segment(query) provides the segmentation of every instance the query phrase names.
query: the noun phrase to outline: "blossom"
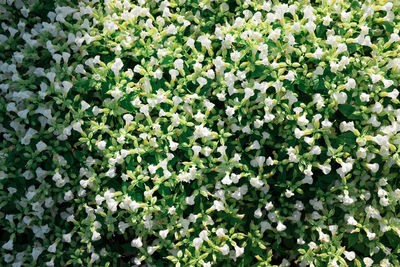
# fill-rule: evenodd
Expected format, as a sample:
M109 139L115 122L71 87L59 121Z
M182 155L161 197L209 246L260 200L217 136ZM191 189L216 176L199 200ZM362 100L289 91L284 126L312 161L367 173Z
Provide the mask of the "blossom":
M236 246L234 247L235 249L235 257L239 257L244 254L244 247L240 247Z
M259 189L260 188L265 184L258 178L251 178L250 180L250 184L254 187Z
M241 57L241 53L239 51L235 51L231 53L230 56L231 60L235 62L239 61L240 57Z
M287 189L286 188L285 195L288 199L289 198L293 196L295 194L293 192Z
M41 152L45 150L47 146L43 141L39 141L36 145L37 151Z
M143 245L141 237L139 237L137 238L132 240L131 242L131 246L137 248L141 248Z
M98 232L94 231L92 235L92 240L95 241L102 239L101 238L101 236Z
M286 230L287 228L283 223L279 221L277 227L276 226L277 231L281 232Z
M379 165L378 163L375 163L371 164L366 164L367 168L370 170L372 171L370 172L376 173L379 169Z
M374 262L371 258L367 257L366 256L363 260L364 264L368 267L372 266L373 262Z
M221 211L225 210L224 204L220 201L214 200L214 203L213 208L217 210L217 211Z
M200 87L202 87L207 84L207 80L203 77L199 77L198 79L197 77L197 82L199 83Z
M347 94L344 92L336 92L332 94L333 98L339 103L337 104L344 104L347 100Z
M234 115L235 111L234 107L227 107L226 110L226 114L228 117L232 117Z
M332 20L328 14L327 16L326 16L322 18L323 24L325 26L329 26L329 25L332 21Z
M169 230L167 229L165 230L161 230L160 229L159 234L164 240L166 238L169 232Z
M9 251L13 250L13 241L11 238L10 240L2 245L2 248L6 250L10 250Z
M199 249L203 242L203 239L202 239L198 237L196 238L194 238L193 243L194 246L196 250L200 250Z
M269 39L273 41L277 41L281 34L281 29L277 28L279 29L276 29L270 32L268 36Z
M229 251L229 246L226 244L223 245L223 246L218 249L221 251L222 255L228 255L230 250Z

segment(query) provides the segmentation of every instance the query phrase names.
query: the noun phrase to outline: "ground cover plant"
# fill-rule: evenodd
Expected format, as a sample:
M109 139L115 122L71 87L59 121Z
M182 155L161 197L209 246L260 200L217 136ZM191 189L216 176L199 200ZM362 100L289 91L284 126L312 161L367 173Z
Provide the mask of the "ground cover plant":
M398 91L400 72L400 1L303 0L293 1L219 0L104 0L78 1L0 0L0 238L1 266L345 266L400 266L400 185L400 104Z

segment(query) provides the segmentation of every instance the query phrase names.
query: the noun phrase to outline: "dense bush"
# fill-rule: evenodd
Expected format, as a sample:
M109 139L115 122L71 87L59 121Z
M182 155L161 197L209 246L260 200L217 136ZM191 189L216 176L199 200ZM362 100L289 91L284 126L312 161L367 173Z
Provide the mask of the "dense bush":
M128 266L132 265L167 266L400 266L400 221L399 217L400 145L399 56L400 2L326 0L314 1L200 0L78 1L0 0L0 213L2 266Z

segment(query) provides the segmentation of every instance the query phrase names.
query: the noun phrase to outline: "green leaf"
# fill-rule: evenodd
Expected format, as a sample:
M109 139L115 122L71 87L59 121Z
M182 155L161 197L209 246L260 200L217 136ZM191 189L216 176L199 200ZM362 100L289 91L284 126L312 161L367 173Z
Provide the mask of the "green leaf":
M357 45L354 43L349 43L351 44L347 44L349 54L351 54L357 51Z
M387 21L386 21L382 22L382 23L386 31L390 33L393 33L394 27L395 26L393 22Z
M356 143L356 135L352 132L346 132L338 136L337 140L339 144L355 145Z
M353 114L353 113L356 109L355 107L349 104L340 104L339 107L340 112L346 117L348 117Z
M350 8L353 10L353 9L357 9L361 7L360 6L359 1L352 1Z
M351 234L348 239L349 243L348 242L348 247L352 247L357 243L358 239L358 233L353 233L355 234Z

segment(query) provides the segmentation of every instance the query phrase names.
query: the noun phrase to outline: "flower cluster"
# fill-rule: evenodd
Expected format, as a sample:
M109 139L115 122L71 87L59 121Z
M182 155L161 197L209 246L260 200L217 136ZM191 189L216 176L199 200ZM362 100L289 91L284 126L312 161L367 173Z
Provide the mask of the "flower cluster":
M2 231L0 239L1 265L15 267L28 265L47 266L218 266L223 264L237 266L399 266L400 250L400 107L399 94L400 62L400 2L383 0L350 1L338 0L315 1L197 0L90 0L80 1L0 0L0 224Z

